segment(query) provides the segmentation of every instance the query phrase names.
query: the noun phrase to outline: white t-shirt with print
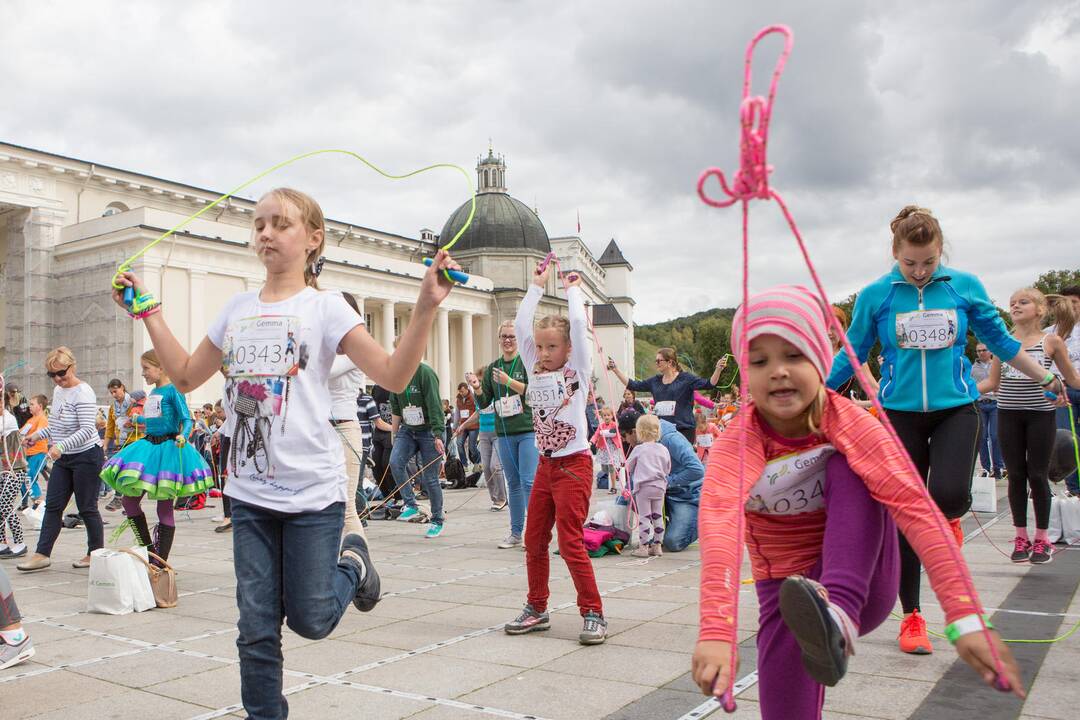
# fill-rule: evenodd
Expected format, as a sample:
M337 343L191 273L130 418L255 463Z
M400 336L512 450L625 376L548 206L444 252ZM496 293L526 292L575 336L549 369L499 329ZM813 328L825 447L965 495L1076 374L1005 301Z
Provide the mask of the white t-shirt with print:
M261 302L257 291L238 294L227 303L208 331L209 340L223 352L226 377L223 400L231 428L230 468L233 474L225 491L231 498L263 508L289 513L316 511L346 499L346 477L342 444L328 419L331 400L327 381L342 338L363 321L338 292L321 292L309 287L285 300L272 303Z

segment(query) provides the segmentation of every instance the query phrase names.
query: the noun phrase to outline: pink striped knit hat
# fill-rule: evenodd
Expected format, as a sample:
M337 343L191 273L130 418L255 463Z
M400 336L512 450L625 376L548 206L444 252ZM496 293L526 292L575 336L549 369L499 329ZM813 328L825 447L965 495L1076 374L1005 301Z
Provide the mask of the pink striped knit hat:
M823 379L827 378L831 370L833 359L832 345L827 334L827 324L821 299L804 286L785 285L772 288L749 298L748 308L740 307L733 318L731 343L733 352L738 359L740 343L745 332L747 345L758 336L770 334L779 336L794 345L810 359Z

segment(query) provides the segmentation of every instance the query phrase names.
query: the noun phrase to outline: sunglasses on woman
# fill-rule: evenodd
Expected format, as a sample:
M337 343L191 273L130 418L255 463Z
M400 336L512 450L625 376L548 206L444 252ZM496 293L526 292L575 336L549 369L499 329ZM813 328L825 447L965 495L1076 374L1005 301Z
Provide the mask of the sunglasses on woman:
M70 365L59 371L47 371L46 375L50 378L63 378L71 367Z

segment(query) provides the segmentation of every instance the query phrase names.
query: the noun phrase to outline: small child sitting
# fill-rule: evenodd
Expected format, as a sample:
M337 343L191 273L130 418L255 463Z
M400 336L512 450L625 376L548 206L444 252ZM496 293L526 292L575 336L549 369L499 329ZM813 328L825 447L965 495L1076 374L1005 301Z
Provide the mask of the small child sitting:
M635 557L661 556L664 527L663 509L668 477L671 471L671 457L666 447L660 443L660 421L655 415L643 415L636 421L635 430L638 441L627 461L627 472L632 481L634 503L639 517L638 528L640 545L630 554Z

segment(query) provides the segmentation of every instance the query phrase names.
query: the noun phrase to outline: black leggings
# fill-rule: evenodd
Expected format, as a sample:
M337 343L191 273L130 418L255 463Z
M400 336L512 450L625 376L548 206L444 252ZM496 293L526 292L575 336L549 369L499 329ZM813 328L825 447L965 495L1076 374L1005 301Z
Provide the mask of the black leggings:
M1042 530L1048 529L1051 506L1051 498L1048 479L1049 464L1056 437L1055 411L998 409L998 439L1008 474L1008 496L1014 527L1027 528L1027 501L1029 484L1034 506L1036 528Z
M953 408L925 413L887 410L888 416L923 479L927 484L932 498L947 519L954 519L963 516L971 506L971 483L977 454L980 420L975 404L967 404ZM899 538L901 569L899 595L905 615L920 608L921 561L901 532Z
M104 457L101 446L94 446L78 454L63 455L54 464L47 488L43 523L36 550L40 555L50 556L62 526L62 514L73 494L80 515L85 525L88 544L87 554L104 546L104 535L102 519L98 507L98 488Z

